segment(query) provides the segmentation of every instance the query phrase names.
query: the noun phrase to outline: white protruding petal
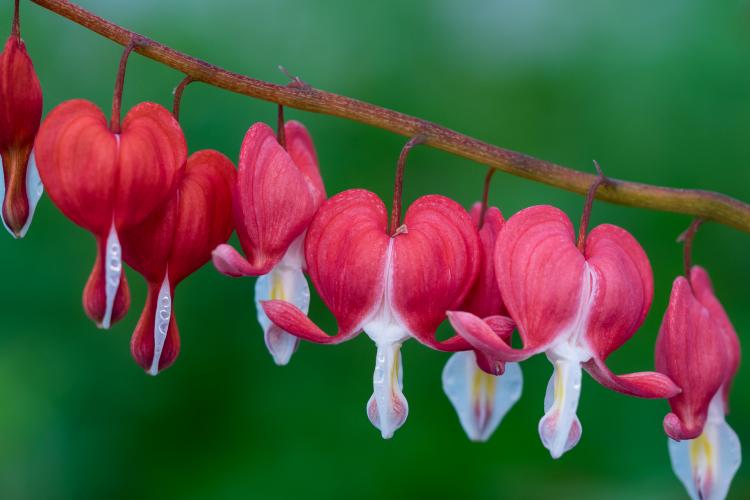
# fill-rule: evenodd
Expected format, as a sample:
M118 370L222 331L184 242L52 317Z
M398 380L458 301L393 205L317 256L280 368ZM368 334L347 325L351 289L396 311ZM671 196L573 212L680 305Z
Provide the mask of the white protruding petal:
M107 329L110 327L113 307L118 290L122 271L122 255L121 248L115 226L113 221L106 243L104 258L105 272L105 290L106 308L101 327Z
M36 164L34 151L32 150L28 163L26 179L26 189L29 208L29 211L27 219L18 237L23 238L28 231L34 215L36 207L44 191L41 179Z
M463 428L471 441L486 442L499 425L505 415L521 396L523 383L520 366L516 363L506 363L504 375L494 376L483 372L476 363L476 354L472 351L454 353L447 362L442 374L443 389L457 412Z
M408 416L408 404L402 392L403 384L402 376L403 372L402 362L400 354L401 342L378 345L376 357L376 364L373 376L373 386L374 392L369 401L366 408L368 417L373 425L381 431L381 435L385 439L391 438L396 430L402 426Z
M2 204L4 203L6 190L4 175L4 170L2 157L0 155L0 219L2 223L5 228L14 238L16 237L12 230L8 226L3 215Z
M284 300L293 304L306 314L309 308L310 296L309 286L303 273L299 267L288 267L283 260L267 274L259 277L256 282L255 289L255 301L258 320L264 332L265 343L276 364L281 365L286 365L299 344L299 338L284 331L273 324L266 315L259 301L272 300Z
M668 438L668 447L673 469L693 500L723 500L727 495L733 478L741 463L741 449L738 437L725 421L721 390L712 400L709 410L709 415L702 434L694 440L675 441Z
M581 368L579 362L562 359L554 361L554 372L548 384L545 400L545 416L540 420L538 430L543 444L550 452L552 458L557 459L577 444L581 435L581 425L576 414L581 388Z
M171 317L172 307L172 302L170 286L168 275L165 276L160 289L157 300L157 305L154 317L154 328L153 332L154 342L154 349L152 363L148 373L153 376L157 375L159 371L159 363L168 332Z

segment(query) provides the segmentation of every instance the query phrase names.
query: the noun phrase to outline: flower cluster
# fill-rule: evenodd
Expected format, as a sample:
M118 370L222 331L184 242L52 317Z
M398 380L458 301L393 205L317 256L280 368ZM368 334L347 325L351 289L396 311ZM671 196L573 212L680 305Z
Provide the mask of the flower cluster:
M232 277L255 276L255 306L268 350L277 364L286 365L302 340L337 345L364 332L376 346L372 394L365 413L384 438L390 438L406 421L409 406L403 392L402 344L411 338L433 349L453 353L443 371L442 384L470 440L486 441L521 395L523 382L519 362L543 353L554 368L543 400L544 414L538 424L539 439L555 459L579 443L583 428L577 414L583 369L606 388L638 398L666 398L672 410L663 420L674 470L693 498L724 499L741 460L739 440L725 421L730 387L739 363L739 341L704 269L690 264L690 244L698 223L685 236L685 276L676 277L656 345L656 371L616 375L605 361L638 331L651 307L654 291L652 271L646 252L627 230L607 223L587 231L595 192L608 182L601 172L589 191L577 236L568 215L553 206L531 206L505 220L499 208L488 205L489 172L483 198L468 211L445 195L422 195L401 215L403 173L409 151L425 139L419 135L407 143L398 160L391 217L381 199L369 190L351 189L327 198L312 137L300 122L283 120L282 107L276 132L263 122L251 125L242 143L236 170L231 160L213 149L190 154L175 112L154 103L138 103L120 123L120 104L127 58L137 41L127 47L120 64L110 122L95 104L78 98L56 106L41 124L42 90L21 36L16 14L12 32L0 57L0 148L4 225L17 238L25 235L44 185L50 199L67 218L93 235L97 245L96 260L83 292L84 311L100 328L108 328L127 314L130 298L123 262L145 278L149 292L131 341L132 357L153 376L170 366L179 355L180 341L173 305L176 286L211 259L217 271ZM307 316L311 293L305 273L336 321L337 332L329 335ZM439 341L436 331L447 318L457 335ZM235 231L243 254L226 242ZM516 330L521 346L511 345Z

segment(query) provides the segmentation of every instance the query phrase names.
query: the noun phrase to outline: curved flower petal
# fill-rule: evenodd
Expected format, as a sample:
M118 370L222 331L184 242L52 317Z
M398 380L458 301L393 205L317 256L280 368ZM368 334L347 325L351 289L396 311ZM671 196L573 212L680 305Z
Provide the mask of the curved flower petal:
M272 323L276 325L284 331L308 341L321 344L335 344L343 342L350 339L361 331L357 328L351 328L344 331L339 324L339 331L334 335L327 334L308 318L306 314L294 305L286 301L280 300L260 301L263 310Z
M733 379L737 371L740 362L741 352L739 340L735 330L724 308L715 295L710 278L706 270L699 266L693 266L690 271L690 280L695 296L709 311L713 320L718 323L725 333L725 339L727 343L727 351L729 355L729 362L725 379L722 389L724 397L724 408L728 411L729 403L728 398Z
M131 352L138 363L151 375L155 375L172 364L179 353L179 335L173 310L174 289L184 279L209 261L212 249L230 236L232 229L231 203L230 199L235 172L230 160L216 151L207 150L194 153L187 161L185 171L172 198L140 224L123 232L124 258L133 268L144 276L149 284L149 292L143 312L131 339Z
M316 202L317 191L313 193L310 178L303 174L291 156L278 142L272 129L264 123L256 123L249 128L241 147L236 186L233 202L234 221L240 242L249 264L236 265L231 269L253 275L265 274L279 262L292 242L308 227L317 207ZM305 150L307 155L314 154L304 144L305 140L300 137L301 132L292 127L292 140L296 157L302 155L298 151Z
M500 210L495 207L489 207L485 214L483 224L478 232L480 240L480 270L474 283L463 303L459 309L476 315L480 317L485 317L504 313L504 308L495 273L494 252L498 235L505 222ZM471 209L470 215L474 226L478 228L482 204L477 202Z
M97 235L106 237L113 221L114 191L116 185L118 140L109 130L106 118L96 105L86 100L78 99L64 102L53 109L42 123L36 140L35 153L38 170L50 199L73 222ZM161 196L160 201L167 197Z
M668 447L673 469L693 500L722 500L726 498L731 483L741 463L741 447L737 435L725 421L723 404L720 400L721 396L716 395L710 406L709 416L703 431L698 438L680 441L668 440Z
M11 34L0 56L0 167L2 171L0 178L0 194L2 222L12 235L17 238L23 237L28 229L41 190L35 181L39 178L33 160L33 148L35 137L41 120L43 99L41 87L32 62L20 37Z
M319 163L312 139L305 126L301 123L294 120L289 120L285 124L286 149L293 162L297 166L308 182L309 187L313 196L313 202L316 209L326 200L326 193L319 169Z
M373 376L373 386L374 392L367 404L366 409L368 417L373 425L380 430L383 438L388 440L403 425L408 415L408 403L403 394L403 367L400 353L401 343L395 342L383 345L378 345L376 356L376 365Z
M503 418L521 396L523 382L520 367L517 363L507 363L505 373L501 376L494 376L484 372L477 364L477 358L474 352L459 352L451 356L442 373L443 389L454 407L464 430L472 441L487 441L499 425Z
M172 303L174 288L165 275L163 283L157 284L150 283L145 304L138 322L131 337L131 354L138 364L149 374L154 376L172 365L179 354L180 348L180 338Z
M585 256L588 263L596 274L596 292L589 316L586 340L595 357L603 361L615 350L625 343L638 329L649 311L653 296L653 281L652 272L648 258L642 248L632 235L622 228L608 224L604 224L592 229L586 240Z
M613 374L602 360L593 359L583 365L590 375L602 385L612 390L629 395L644 398L671 398L680 393L681 389L666 375L656 372L641 372L619 375Z
M386 233L387 215L382 201L374 194L368 191L356 189L342 192L327 200L319 210L309 227L305 241L305 253L308 274L322 300L336 318L340 332L348 337L360 330L364 322L377 311L384 297L385 277L385 260L390 239Z
M539 423L538 430L543 444L549 451L553 459L557 459L563 454L576 446L580 439L582 431L581 424L576 414L581 388L581 370L579 362L560 359L554 362L554 372L548 383L544 406L545 414Z
M275 267L270 273L259 277L256 282L255 289L255 300L258 320L264 332L264 338L266 345L276 364L282 366L287 364L299 344L300 338L292 335L272 323L263 310L262 302L269 300L279 300L288 301L306 315L308 311L310 299L309 287L300 267L285 266L280 264Z
M479 271L480 259L480 250L478 237L467 213L459 204L443 196L429 195L418 199L409 208L404 219L405 233L394 237L392 280L394 286L387 292L390 296L394 313L397 317L419 341L437 349L446 348L434 338L436 329L445 318L446 311L455 308L461 304L468 293ZM462 351L470 347L456 338L455 342Z
M578 304L575 298L579 296L582 285L584 258L576 247L572 225L566 215L557 208L549 206L535 206L520 211L508 220L499 235L494 257L498 283L503 300L510 316L516 321L525 352L531 353L543 350L554 341L566 325L573 321L578 311Z
M681 276L674 281L669 304L660 329L656 345L656 367L658 371L669 376L683 391L669 400L672 412L665 417L664 426L666 433L675 440L693 439L700 435L707 417L709 404L725 380L729 358L724 332L717 322L713 320L708 309L696 299L687 280Z
M522 361L541 351L543 348L527 349L515 349L505 342L502 335L509 330L512 334L512 321L493 319L489 321L484 320L470 313L461 311L448 311L447 316L451 324L458 334L463 338L474 348L492 359L496 359L504 361ZM489 325L494 322L495 330Z

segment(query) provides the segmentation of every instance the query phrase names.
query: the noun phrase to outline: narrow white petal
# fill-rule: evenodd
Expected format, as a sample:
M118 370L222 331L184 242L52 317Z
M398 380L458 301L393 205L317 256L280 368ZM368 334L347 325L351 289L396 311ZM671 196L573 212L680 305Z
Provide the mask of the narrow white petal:
M719 391L712 401L709 410L709 415L702 434L697 439L680 441L668 440L668 447L673 469L693 500L723 500L727 495L732 481L741 463L741 449L738 437L725 421L721 391Z
M260 301L271 300L284 300L293 304L306 314L309 308L310 298L309 286L303 273L299 267L286 266L284 260L278 265L273 268L271 272L258 278L255 287L255 298L257 317L264 332L264 338L267 347L277 365L286 365L299 344L299 338L288 333L275 326L268 318L260 305Z
M457 412L461 424L469 438L473 441L483 442L488 440L499 425L505 415L521 396L523 382L520 366L516 363L506 363L504 375L498 376L489 375L480 369L476 362L475 352L470 351L454 353L448 361L442 373L443 389Z
M543 444L550 452L551 456L556 459L576 445L580 439L582 428L576 414L581 388L581 368L579 362L561 359L554 362L554 372L548 384L545 400L545 416L540 420L538 430Z
M403 372L402 362L400 354L401 342L397 342L378 345L376 356L376 364L373 376L373 394L368 402L366 409L368 417L373 425L380 430L383 438L387 439L391 438L396 430L402 426L408 416L408 404L402 392L403 384L402 376Z
M157 306L155 311L153 337L154 335L154 349L152 363L148 373L154 376L158 374L159 370L159 363L160 359L166 339L170 322L172 309L172 300L168 275L165 276L159 292L157 300Z
M105 270L105 290L106 308L104 317L102 321L102 328L107 329L110 327L113 307L118 290L122 271L122 261L121 248L115 226L114 220L107 238L104 257L103 255Z
M3 161L0 155L0 220L2 220L2 223L5 228L14 238L16 237L12 230L8 226L3 215L2 204L4 204L6 189L4 176Z
M41 179L36 164L34 151L32 150L28 163L26 181L26 189L29 208L29 213L26 221L18 237L23 238L28 231L34 215L36 207L44 191Z

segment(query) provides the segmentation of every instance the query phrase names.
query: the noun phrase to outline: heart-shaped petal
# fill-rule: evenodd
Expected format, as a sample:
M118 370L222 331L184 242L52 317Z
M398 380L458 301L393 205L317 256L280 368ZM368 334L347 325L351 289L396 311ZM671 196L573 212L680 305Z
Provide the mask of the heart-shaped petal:
M185 278L210 260L212 249L229 238L232 230L231 195L235 177L235 170L230 160L217 151L206 150L195 153L188 158L185 171L172 198L139 225L123 232L124 257L126 262L145 277L149 284L147 302L131 340L131 350L137 362L153 376L170 365L179 353L179 337L172 305L175 287Z
M495 251L495 268L502 297L510 316L516 321L524 349L522 358L534 353L542 351L552 343L568 324L573 322L579 308L578 300L582 286L584 258L575 245L573 227L566 215L558 209L550 206L535 206L520 211L508 220L500 233Z
M446 311L454 309L463 302L479 272L480 260L480 248L477 234L466 211L457 202L436 194L418 198L409 208L404 219L405 232L394 237L392 287L388 291L395 315L411 334L421 342L434 348L450 350L467 350L470 346L457 336L449 343L439 343L435 337L436 329L445 318Z
M308 226L325 195L317 167L317 160L311 139L301 124L291 122L285 129L289 133L288 152L279 144L273 130L264 123L256 123L248 130L241 147L238 173L233 202L233 213L238 236L247 261L243 263L239 254L226 248L218 249L215 259L217 269L230 275L266 275L282 258L291 244Z

